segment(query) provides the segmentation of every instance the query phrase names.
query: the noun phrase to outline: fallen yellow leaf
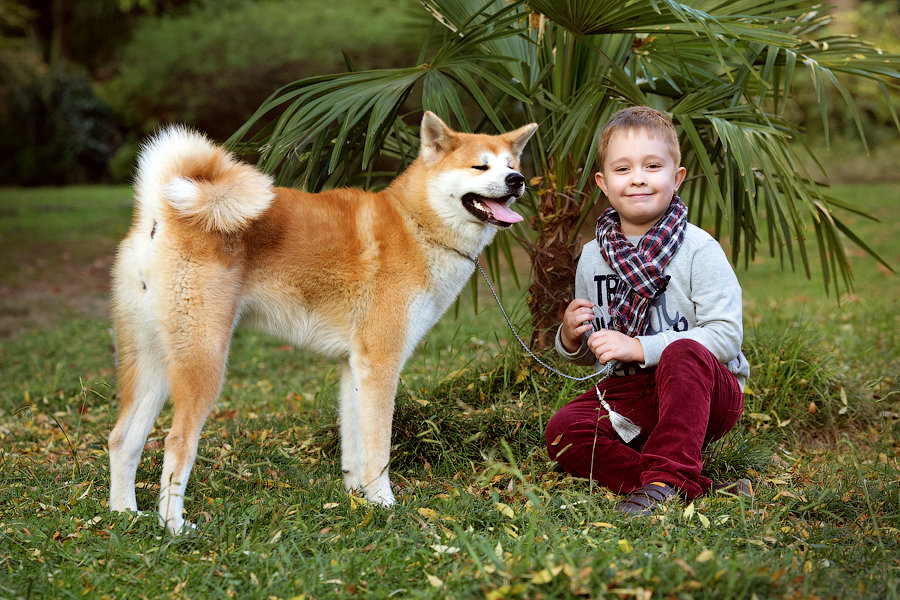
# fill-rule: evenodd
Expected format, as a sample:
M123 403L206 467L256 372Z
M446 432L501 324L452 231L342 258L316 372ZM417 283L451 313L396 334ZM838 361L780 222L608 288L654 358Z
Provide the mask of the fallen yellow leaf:
M421 507L416 510L420 515L430 520L435 520L439 519L439 514L435 510L428 508Z
M489 592L485 596L486 600L498 600L518 596L524 593L527 589L527 585L519 583L521 584L505 585Z
M532 575L532 582L538 585L548 583L553 580L553 576L548 569L544 569Z
M710 522L709 518L704 515L703 514L698 512L697 516L704 528L709 528L710 524Z
M710 549L705 549L696 557L695 561L700 563L704 563L709 561L714 558L714 554Z
M672 562L681 568L686 572L692 576L696 575L695 571L684 559L680 558L675 558Z

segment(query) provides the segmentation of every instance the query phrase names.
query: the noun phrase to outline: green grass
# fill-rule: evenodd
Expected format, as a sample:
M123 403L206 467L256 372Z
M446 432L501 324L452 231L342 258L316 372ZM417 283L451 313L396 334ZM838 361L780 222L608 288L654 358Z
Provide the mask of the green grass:
M403 375L394 427L391 479L399 486L397 507L383 510L346 493L341 482L334 400L338 374L334 364L253 332L239 330L233 344L226 386L205 428L185 507L197 532L176 539L164 533L154 518L109 513L105 438L115 418L112 339L106 318L87 315L61 318L55 325L33 327L0 346L0 597L277 598L471 598L897 598L900 563L900 507L898 413L897 277L856 255L856 291L838 303L824 296L820 282L782 273L771 259L738 271L745 292L746 352L754 366L745 414L735 431L707 451L706 471L717 479L750 476L758 492L751 501L719 495L674 507L656 520L623 520L613 512L616 496L555 471L543 448L542 427L554 410L581 391L579 386L551 376L522 356L490 298L482 293L477 314L465 293L456 320L447 314L415 354ZM20 256L14 265L4 262L0 280L15 294L29 250L51 243L106 252L128 225L127 189L81 188L72 190L0 190L0 249ZM857 222L863 237L894 265L900 265L896 215L900 185L838 187L885 222ZM162 464L162 442L172 415L165 409L150 437L139 471L138 504L149 511L154 506ZM41 212L43 204L72 207ZM515 304L514 291L507 285L507 302ZM93 260L87 251L71 260Z

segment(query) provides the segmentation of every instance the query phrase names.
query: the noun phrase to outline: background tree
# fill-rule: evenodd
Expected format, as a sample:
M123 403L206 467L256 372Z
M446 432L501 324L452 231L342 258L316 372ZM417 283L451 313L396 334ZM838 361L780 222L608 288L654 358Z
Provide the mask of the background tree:
M127 0L38 0L26 3L15 0L0 0L0 184L40 185L93 182L105 180L108 170L108 164L121 142L119 120L111 108L95 94L91 71L106 65L117 44L126 39L130 23L135 15Z
M376 158L391 157L407 162L414 156L416 130L402 119L412 102L446 117L454 116L462 129L493 127L502 130L530 120L540 122L539 137L532 141L536 190L522 203L530 209L533 233L521 230L515 238L530 254L533 266L529 302L534 330L542 344L548 343L561 306L570 298L579 232L599 197L591 181L595 158L595 135L610 114L624 104L647 104L668 112L676 123L683 145L683 163L691 176L682 188L692 221L731 241L733 261L750 261L765 237L770 251L811 273L806 241L811 230L816 236L825 287L852 283L842 235L874 254L840 219L833 209L855 210L829 194L804 165L816 156L803 142L801 125L783 117L795 84L803 77L813 82L822 111L824 133L828 133L826 88L834 88L858 123L853 94L836 74L843 73L878 84L897 124L891 94L898 87L900 56L881 53L861 40L824 34L829 17L810 2L749 0L730 2L699 0L687 5L667 0L643 1L582 0L563 3L545 0L477 4L463 0L425 0L441 42L424 50L416 67L370 71L342 73L300 80L277 91L231 139L238 148L260 150L260 165L287 183L314 190L335 185L365 183L378 175Z

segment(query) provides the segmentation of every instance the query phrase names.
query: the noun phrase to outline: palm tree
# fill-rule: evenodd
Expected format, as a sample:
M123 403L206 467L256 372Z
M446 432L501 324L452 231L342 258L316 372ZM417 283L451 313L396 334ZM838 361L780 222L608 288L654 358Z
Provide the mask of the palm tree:
M682 189L693 222L730 241L733 260L750 262L766 237L770 254L787 258L793 269L798 258L808 278L811 274L806 239L810 230L815 233L826 288L852 285L843 237L885 262L841 221L835 210L859 212L831 195L803 165L815 155L803 142L802 127L785 116L794 87L805 77L815 85L823 112L834 90L857 121L855 104L845 76L878 82L900 128L890 95L900 85L900 56L883 54L860 40L823 34L829 17L807 0L692 0L688 5L669 0L489 0L486 4L464 0L421 0L442 36L430 55L426 48L414 67L360 72L349 72L295 81L274 93L230 140L236 148L259 151L261 168L278 173L279 181L313 190L329 186L371 182L378 158L391 157L405 162L414 157L416 130L402 119L409 103L455 119L461 127L508 129L533 120L541 125L531 145L534 167L533 192L524 199L532 231L520 229L514 239L527 250L533 265L528 304L537 341L544 347L559 319L559 309L571 298L579 232L600 198L592 182L597 133L612 112L625 105L651 105L672 116L682 140L683 164L691 176ZM509 252L509 237L488 256L496 273L500 251Z

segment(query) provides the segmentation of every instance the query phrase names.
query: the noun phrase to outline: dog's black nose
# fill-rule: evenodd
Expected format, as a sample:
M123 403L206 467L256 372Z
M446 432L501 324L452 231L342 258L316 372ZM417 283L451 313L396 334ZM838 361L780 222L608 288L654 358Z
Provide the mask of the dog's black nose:
M505 179L506 184L511 187L517 187L524 184L525 179L519 172L514 172L507 175Z

